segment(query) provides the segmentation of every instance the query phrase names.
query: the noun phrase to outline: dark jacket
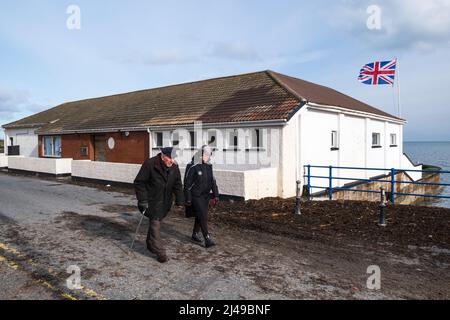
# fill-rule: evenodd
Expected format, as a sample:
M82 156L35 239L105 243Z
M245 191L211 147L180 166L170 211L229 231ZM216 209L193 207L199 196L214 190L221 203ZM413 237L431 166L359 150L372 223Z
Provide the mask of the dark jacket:
M201 204L186 208L186 216L189 217L196 216L196 213L191 211L193 210L198 212L201 206L201 211L207 210L208 204L211 197L211 190L214 197L219 197L219 191L213 173L213 168L211 164L204 163L194 164L191 162L186 168L184 183L184 189L185 201L193 203L193 202Z
M145 161L134 181L136 196L139 202L148 202L148 209L145 215L152 219L163 219L171 209L174 195L176 199L176 205L183 205L184 201L183 196L183 189L181 179L181 175L177 164L173 164L171 168L166 168L163 163L161 158L161 154L158 155Z

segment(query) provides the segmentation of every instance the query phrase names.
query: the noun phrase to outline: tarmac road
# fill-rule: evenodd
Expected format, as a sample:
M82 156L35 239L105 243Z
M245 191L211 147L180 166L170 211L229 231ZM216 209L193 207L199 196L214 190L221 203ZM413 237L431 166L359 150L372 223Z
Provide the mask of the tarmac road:
M43 179L0 173L0 299L338 299L372 299L427 298L426 293L419 290L415 292L395 282L384 290L373 291L366 288L367 277L366 268L374 262L384 262L363 248L332 248L302 240L295 241L271 235L242 230L236 231L220 225L211 225L212 232L219 245L208 250L189 241L193 221L185 219L180 212L172 213L164 223L163 234L171 261L165 264L158 263L153 255L146 250L145 239L148 223L145 219L134 249L130 252L129 247L140 216L136 209L134 195L78 185L62 180ZM401 268L411 268L411 261L404 257L391 257L389 263L396 264L391 278L401 279ZM81 289L69 289L67 279L72 275L66 271L70 265L80 268Z

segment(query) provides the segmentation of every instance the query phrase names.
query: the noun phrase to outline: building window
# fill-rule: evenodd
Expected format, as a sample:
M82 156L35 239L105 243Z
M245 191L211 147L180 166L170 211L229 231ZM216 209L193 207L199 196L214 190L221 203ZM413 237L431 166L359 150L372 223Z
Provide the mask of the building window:
M180 143L179 139L179 135L178 132L173 132L172 135L172 146L175 147L179 147L179 143Z
M43 136L44 152L44 156L47 157L61 157L61 137L59 136L45 136L44 138Z
M163 133L161 132L155 132L154 139L155 148L159 148L163 147Z
M14 146L14 141L13 137L10 137L10 146Z
M80 153L81 157L88 157L88 147L86 146L82 146L80 149Z
M238 135L236 130L229 132L228 149L229 147L229 149L237 151L238 145Z
M392 147L396 147L397 145L397 135L395 134L390 134L390 146Z
M259 150L259 149L263 148L262 135L262 133L260 129L252 129L251 132L251 140L250 146L251 148Z
M217 137L217 132L214 130L209 130L207 133L207 142L210 147L215 148L217 147L217 140L216 135Z
M191 131L189 132L190 136L190 148L192 148L192 149L196 147L195 140L195 132L193 131Z
M331 134L331 149L334 150L339 150L339 142L338 131L332 131Z
M372 133L372 147L375 148L380 148L381 146L381 137L380 133Z

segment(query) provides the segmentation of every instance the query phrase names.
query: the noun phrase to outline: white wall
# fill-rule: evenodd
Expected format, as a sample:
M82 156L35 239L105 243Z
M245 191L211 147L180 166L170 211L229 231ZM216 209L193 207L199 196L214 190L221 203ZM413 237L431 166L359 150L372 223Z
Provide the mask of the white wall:
M301 173L299 170L299 154L302 150L299 144L299 117L294 117L287 125L283 127L280 142L281 149L279 171L278 187L279 191L278 196L285 198L295 197L296 193L296 180L301 178Z
M72 176L77 177L110 181L128 183L133 183L134 180L140 169L141 165L132 164L101 162L86 160L72 160Z
M375 120L370 120L368 123L367 142L368 158L366 162L367 167L376 168L383 168L394 167L392 166L387 166L385 159L385 153L388 147L387 143L388 143L385 133L384 122L379 121ZM371 142L372 140L372 132L380 133L381 140L381 144L382 148L372 148Z
M271 182L277 181L277 168L268 168L264 169L245 171L219 170L214 170L215 177L217 182L220 194L241 197L246 200L253 199L259 199L276 195L278 191L276 185ZM88 160L72 160L72 176L76 177L109 181L127 183L133 183L142 165L101 162L97 162ZM180 167L180 172L183 180L185 169Z
M33 172L37 172L51 174L56 175L67 174L71 174L71 165L72 159L68 158L38 158L18 156L8 156L8 168L11 169L28 171Z
M337 151L331 151L331 131L338 129L338 114L329 112L324 112L308 111L305 107L302 114L302 126L300 129L300 133L303 137L302 142L301 154L302 162L306 165L308 164L320 166L338 166L339 162L338 153ZM316 176L328 176L329 172L328 168L316 168L311 170L311 173ZM314 185L322 186L327 186L328 181L324 179L314 179L310 182ZM295 185L295 180L290 183Z
M401 169L406 170L423 170L423 165L417 165L417 166L413 163L412 163L408 157L403 154L402 153L401 164ZM412 178L412 179L416 181L421 179L422 177L422 172L408 171L405 172Z
M27 157L38 157L38 135L34 133L35 129L6 129L5 132L5 154L7 154L7 147L10 146L10 138L13 138L14 145L20 145L20 155Z
M309 164L323 166L353 167L370 168L400 168L402 155L402 135L403 125L399 123L388 121L371 117L330 110L322 110L307 107L301 113L301 124L300 129L301 153L300 160L301 166ZM333 169L333 177L358 178L367 178L389 173L385 170L377 171L338 169ZM338 131L339 143L339 150L331 150L331 131ZM329 176L329 168L311 168L311 174L315 176ZM372 148L372 136L373 132L380 133L381 148ZM329 183L328 179L312 178L310 183L317 186L328 187ZM390 133L397 133L397 147L390 147ZM334 187L343 185L353 181L336 179L332 182ZM324 191L323 189L315 188L312 192ZM295 185L294 180L290 183Z
M388 148L388 152L386 152L386 161L387 165L391 164L395 168L401 168L401 160L403 153L403 141L399 144L401 138L402 132L402 126L390 123L386 123L386 140L387 138L386 147ZM397 147L391 147L390 142L390 133L395 133L397 137Z
M256 200L268 197L277 197L279 193L277 181L278 181L278 168L263 168L251 170L248 169L244 170L227 170L214 168L214 172L220 195L226 195L240 197L244 198L246 200ZM184 176L185 168L180 168L182 179Z
M8 157L4 154L0 154L0 168L4 168L8 167Z
M251 170L226 170L214 168L214 173L220 194L225 195L241 197L247 200L255 199L254 200L270 197L277 197L279 193L277 181L278 181L278 168L263 168ZM184 176L185 168L180 168L182 179Z
M245 171L245 194L244 198L247 200L252 199L260 199L270 197L275 197L279 195L277 182L278 180L278 168L264 168L264 169Z
M341 125L338 131L340 140L340 150L335 152L339 159L337 162L343 166L354 167L366 167L366 154L365 150L366 138L365 134L366 130L365 128L366 120L358 117L341 115ZM342 177L357 178L366 178L366 172L362 170L336 170L338 175ZM340 180L338 185L342 186L349 181Z
M4 149L7 149L7 142L5 136L5 131L4 129L0 127L0 140L3 140L4 142ZM5 153L5 152L6 151L2 152Z

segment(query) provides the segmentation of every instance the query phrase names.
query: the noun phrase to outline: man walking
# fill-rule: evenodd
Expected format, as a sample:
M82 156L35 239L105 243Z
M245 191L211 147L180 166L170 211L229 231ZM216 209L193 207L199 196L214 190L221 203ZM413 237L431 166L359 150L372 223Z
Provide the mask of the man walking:
M176 205L181 207L184 203L183 190L180 171L174 160L174 151L172 147L161 148L161 152L156 156L145 161L134 181L135 190L138 203L138 209L150 219L149 228L146 241L147 247L149 251L157 255L157 260L161 263L167 262L168 258L161 238L160 231L161 223L171 209L174 195L176 200Z
M205 144L194 156L191 163L187 164L184 182L184 188L186 204L186 217L195 217L195 221L192 236L192 240L198 243L202 242L199 233L201 231L205 241L205 247L208 248L215 245L208 230L208 210L209 202L216 206L219 201L219 191L213 173L213 167L210 162L212 154L212 148ZM213 194L213 198L210 202L211 196L211 190Z

